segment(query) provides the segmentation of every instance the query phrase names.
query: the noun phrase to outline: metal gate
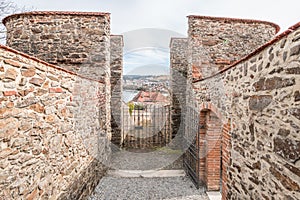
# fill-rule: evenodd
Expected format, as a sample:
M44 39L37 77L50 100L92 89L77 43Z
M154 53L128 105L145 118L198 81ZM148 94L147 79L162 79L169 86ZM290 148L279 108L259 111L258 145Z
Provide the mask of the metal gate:
M151 148L162 147L169 143L172 138L170 120L170 105L150 104L136 104L131 107L129 106L124 106L123 114L122 133L123 143L123 147L128 148Z
M199 114L195 109L191 107L187 107L184 123L185 123L185 130L183 136L183 147L185 152L183 156L183 163L184 169L186 173L191 179L197 188L199 188L200 184L199 175L199 133L198 135L199 129Z

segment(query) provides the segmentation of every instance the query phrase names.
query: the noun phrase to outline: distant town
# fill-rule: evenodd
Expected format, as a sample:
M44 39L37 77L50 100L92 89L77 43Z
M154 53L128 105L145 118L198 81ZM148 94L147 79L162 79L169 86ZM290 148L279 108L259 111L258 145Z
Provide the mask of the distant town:
M123 90L128 90L147 91L153 91L165 93L168 93L169 91L170 84L169 79L169 75L160 75L156 76L152 75L143 76L139 75L124 75L123 80Z
M165 96L168 100L169 98L169 90L170 86L169 75L148 75L144 76L140 75L124 75L123 80L123 101L125 102L134 101L134 98L139 99L140 99L139 96L149 96L149 100L147 100L149 104L151 99L155 102L160 101L165 103L166 101L165 99L161 98L161 96ZM139 93L143 91L148 93Z

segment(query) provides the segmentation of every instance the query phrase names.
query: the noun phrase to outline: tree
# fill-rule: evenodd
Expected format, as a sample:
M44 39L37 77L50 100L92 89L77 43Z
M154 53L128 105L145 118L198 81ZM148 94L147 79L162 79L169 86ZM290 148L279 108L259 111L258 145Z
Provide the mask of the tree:
M12 1L10 0L0 0L0 21L1 19L0 26L0 44L5 44L6 33L6 29L3 23L2 22L3 18L9 15L19 12L23 12L30 9L28 9L24 7L20 7Z

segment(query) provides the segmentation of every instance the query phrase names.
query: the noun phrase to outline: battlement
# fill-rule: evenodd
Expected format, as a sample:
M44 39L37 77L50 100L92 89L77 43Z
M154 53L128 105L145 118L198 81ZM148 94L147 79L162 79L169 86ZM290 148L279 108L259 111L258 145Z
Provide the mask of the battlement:
M102 65L109 60L110 28L110 13L92 12L29 12L27 13L15 14L2 19L7 29L7 45L10 47L36 57L52 64L59 65L71 71L77 72L80 68L79 65L91 65L98 66L99 70L103 69Z
M264 21L244 19L228 18L201 16L188 16L188 22L189 26L188 33L192 60L189 75L191 76L192 70L194 75L193 79L195 80L209 76L225 68L249 54L255 49L271 40L276 34L280 30L279 26L273 23Z

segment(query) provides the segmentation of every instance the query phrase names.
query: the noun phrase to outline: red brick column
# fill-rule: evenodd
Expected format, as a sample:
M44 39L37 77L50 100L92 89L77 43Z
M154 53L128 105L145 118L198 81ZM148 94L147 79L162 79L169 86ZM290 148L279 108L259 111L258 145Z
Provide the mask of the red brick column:
M200 112L200 119L199 124L200 122L199 137L199 178L202 183L206 184L206 146L206 118L207 112L203 111L204 112Z
M199 123L200 127L199 132L199 177L200 181L206 185L208 191L220 191L220 181L222 181L222 199L225 200L227 196L228 190L228 185L227 187L228 180L227 173L227 169L230 164L230 151L231 147L230 144L231 139L230 132L230 123L223 124L217 115L212 111L208 109L204 109L204 110L200 112L200 118ZM222 168L222 175L221 172L221 166Z
M207 190L210 191L219 191L220 189L220 180L221 176L220 172L221 168L221 143L222 127L222 123L212 112L208 112L210 113L206 116L206 126L207 124L206 133L206 155L207 153L206 162L206 174L207 174L206 178Z
M222 137L222 200L226 200L227 198L228 188L227 184L228 182L227 171L228 167L230 164L230 153L231 145L230 126L230 122L229 122L223 126Z

